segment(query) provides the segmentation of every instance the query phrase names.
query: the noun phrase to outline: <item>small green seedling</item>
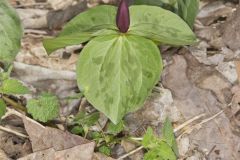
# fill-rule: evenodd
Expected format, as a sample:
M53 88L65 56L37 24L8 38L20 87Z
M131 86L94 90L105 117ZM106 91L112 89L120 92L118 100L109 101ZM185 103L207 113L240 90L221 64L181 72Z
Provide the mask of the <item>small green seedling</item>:
M69 45L74 45L89 41L80 54L77 66L77 80L79 88L94 107L105 114L110 120L116 124L121 120L126 113L139 109L144 103L154 86L159 80L163 66L161 56L157 44L167 44L176 46L183 45L188 45L195 42L196 38L190 27L177 15L167 10L155 6L139 5L134 5L128 8L127 0L122 0L118 8L108 5L103 5L95 7L78 15L66 25L58 37L51 39L44 39L44 45L49 54L57 49L65 47Z
M167 118L165 122L162 131L163 129L162 137L160 137L160 138L155 135L154 134L152 128L148 128L143 138L142 143L142 144L146 150L147 148L147 152L144 156L144 160L177 160L178 152L177 144L176 141L171 123L168 118Z

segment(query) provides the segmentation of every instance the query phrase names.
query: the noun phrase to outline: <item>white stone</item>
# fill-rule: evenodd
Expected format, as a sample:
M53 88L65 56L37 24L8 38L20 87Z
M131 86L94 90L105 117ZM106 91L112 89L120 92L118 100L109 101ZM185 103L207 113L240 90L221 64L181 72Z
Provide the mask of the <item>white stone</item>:
M216 68L225 78L229 80L232 84L237 81L238 77L236 67L234 63L235 62L221 62Z
M189 137L185 136L186 137L183 137L179 140L178 145L179 143L178 147L179 145L179 152L180 156L185 156L189 149L190 143Z

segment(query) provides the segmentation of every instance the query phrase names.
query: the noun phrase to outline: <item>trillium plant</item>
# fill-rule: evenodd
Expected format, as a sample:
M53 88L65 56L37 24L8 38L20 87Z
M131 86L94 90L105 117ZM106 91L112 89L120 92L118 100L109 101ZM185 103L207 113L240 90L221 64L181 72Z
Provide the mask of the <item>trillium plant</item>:
M121 0L118 7L107 5L101 5L90 9L80 14L70 21L63 29L58 37L44 40L44 45L48 53L50 53L58 49L71 45L76 45L81 43L88 42L81 52L77 64L77 80L79 88L83 93L89 102L97 109L102 112L115 124L119 122L125 114L136 110L143 106L144 102L151 92L156 83L159 81L163 66L161 55L158 46L160 44L164 44L177 46L184 45L189 45L195 42L196 38L190 27L177 15L169 11L156 6L138 5L128 6L128 0Z

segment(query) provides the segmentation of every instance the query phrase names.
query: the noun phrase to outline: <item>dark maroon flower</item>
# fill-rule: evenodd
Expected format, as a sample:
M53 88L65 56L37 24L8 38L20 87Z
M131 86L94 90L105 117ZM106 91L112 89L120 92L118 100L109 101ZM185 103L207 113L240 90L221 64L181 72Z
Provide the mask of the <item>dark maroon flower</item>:
M130 24L130 18L129 13L128 0L121 0L119 4L118 9L116 20L116 23L118 28L120 32L125 33L128 31Z

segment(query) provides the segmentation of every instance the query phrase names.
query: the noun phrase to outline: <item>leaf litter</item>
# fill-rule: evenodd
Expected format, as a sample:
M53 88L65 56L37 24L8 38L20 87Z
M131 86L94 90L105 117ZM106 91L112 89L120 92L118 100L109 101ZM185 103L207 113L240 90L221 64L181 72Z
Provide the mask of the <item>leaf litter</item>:
M165 62L165 67L161 82L154 91L142 109L134 113L127 115L125 119L129 134L136 136L142 136L145 132L148 126L153 126L156 131L160 132L164 118L168 115L174 123L176 128L185 122L200 115L206 115L185 126L176 132L180 158L189 160L196 159L209 159L238 160L240 147L240 121L239 123L240 109L239 104L240 98L239 73L240 67L239 63L240 51L240 47L238 41L240 31L238 25L240 22L238 14L240 10L235 3L218 1L213 2L209 1L205 1L199 5L202 6L195 25L195 33L198 35L200 42L195 46L178 50L167 50L163 55ZM72 50L63 49L49 58L46 55L41 42L42 32L31 32L26 33L22 46L22 49L16 60L13 76L36 88L36 95L38 95L43 91L50 91L59 95L62 106L61 111L61 115L67 115L77 111L80 102L76 101L71 104L64 102L64 97L69 94L74 94L73 89L77 87L74 73L75 67L74 65L77 58L76 50L81 50L82 46L78 46ZM43 126L24 119L23 122L31 141L31 146L33 153L20 144L30 145L25 139L16 143L20 146L16 150L22 150L23 153L14 157L24 159L43 159L43 154L45 159L60 159L64 157L72 160L82 158L77 156L85 155L85 159L113 159L98 153L94 153L95 144L92 142L80 137L61 130ZM6 159L14 154L5 148L9 147L13 150L14 144L8 143L2 143L0 149L0 157ZM125 146L123 152L131 152L135 146L129 148ZM39 6L33 6L31 12L35 12ZM208 119L221 112L221 114L208 121ZM5 134L1 134L1 139L8 136ZM137 156L131 156L131 160L135 160ZM33 79L31 74L38 72ZM112 152L121 152L118 149ZM17 120L20 125L22 120ZM32 1L32 5L38 2ZM46 13L52 11L46 9ZM27 6L23 11L29 9ZM37 68L33 65L40 65ZM24 2L20 0L22 6ZM29 30L32 26L27 26ZM207 123L202 123L205 119ZM31 28L35 29L36 25ZM45 26L48 24L43 22ZM56 74L58 78L54 78ZM61 7L61 5L55 7Z

